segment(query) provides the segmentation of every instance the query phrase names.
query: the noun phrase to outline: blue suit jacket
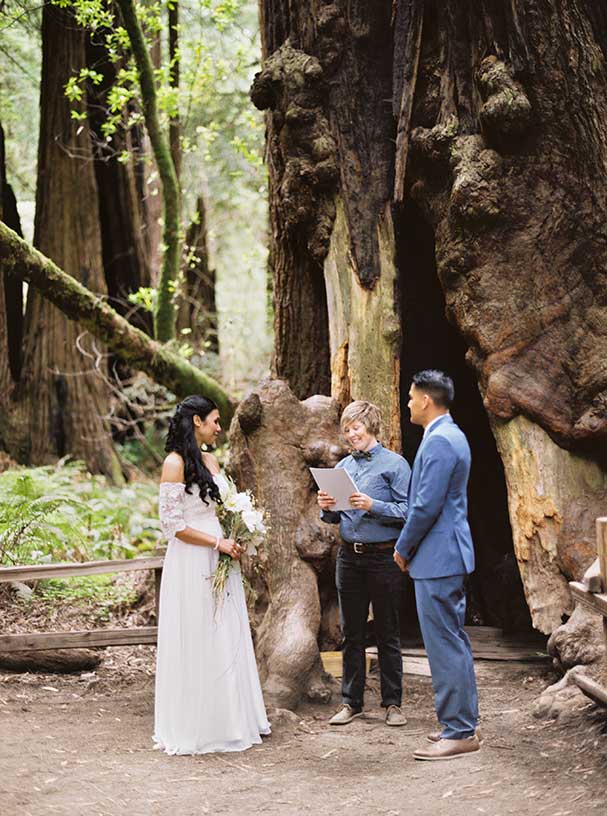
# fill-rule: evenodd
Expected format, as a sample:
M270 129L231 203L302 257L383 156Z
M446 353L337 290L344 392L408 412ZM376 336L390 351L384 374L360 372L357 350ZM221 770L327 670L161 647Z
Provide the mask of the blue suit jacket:
M473 572L474 568L474 549L467 517L467 488L471 459L470 450L466 437L448 414L436 421L424 437L415 458L409 488L408 517L396 543L396 551L409 562L409 573L413 579L437 578Z

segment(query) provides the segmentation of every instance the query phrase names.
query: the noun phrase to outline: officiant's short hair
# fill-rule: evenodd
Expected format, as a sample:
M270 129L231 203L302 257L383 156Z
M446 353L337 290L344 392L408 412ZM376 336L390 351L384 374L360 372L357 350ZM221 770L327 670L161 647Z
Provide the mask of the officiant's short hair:
M341 416L340 425L342 431L345 431L347 427L355 422L361 422L366 428L369 433L375 436L379 436L381 425L381 411L376 405L368 401L362 400L356 400L349 404L344 410Z

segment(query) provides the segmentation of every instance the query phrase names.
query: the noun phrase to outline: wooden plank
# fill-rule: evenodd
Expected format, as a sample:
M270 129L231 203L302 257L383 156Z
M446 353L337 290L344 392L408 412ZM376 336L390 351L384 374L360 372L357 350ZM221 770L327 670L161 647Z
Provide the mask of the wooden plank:
M596 519L597 549L597 554L599 559L600 567L604 590L607 592L607 517L601 517Z
M57 578L81 576L88 575L153 569L162 568L164 557L160 556L153 556L131 559L127 559L70 563L35 565L30 565L0 568L0 583L14 581L28 581L49 578Z
M141 644L155 644L157 639L157 627L135 627L131 628L90 630L92 631L58 632L35 633L0 635L0 652L30 651L51 649L74 648L89 648Z
M591 593L582 583L576 582L570 582L569 586L574 598L599 615L607 616L607 594L601 594Z
M331 652L321 652L320 655L324 670L335 677L340 679L342 676L342 651L333 651ZM366 670L369 671L371 666L371 656L366 654Z
M604 588L599 558L597 557L590 567L585 571L582 581L583 585L592 593L602 593Z
M430 665L426 657L410 657L404 656L402 661L403 667L403 674L417 676L431 677Z
M519 646L514 642L502 644L477 642L471 637L472 652L475 660L524 662L547 661L551 659L546 652L546 640L542 640L538 643L525 644ZM416 647L402 647L401 652L404 657L420 658L426 656L425 649ZM367 653L375 657L377 653L377 648L372 646L367 648Z
M607 707L607 689L602 686L590 678L581 673L573 673L572 676L575 683L583 693L596 703L605 707Z

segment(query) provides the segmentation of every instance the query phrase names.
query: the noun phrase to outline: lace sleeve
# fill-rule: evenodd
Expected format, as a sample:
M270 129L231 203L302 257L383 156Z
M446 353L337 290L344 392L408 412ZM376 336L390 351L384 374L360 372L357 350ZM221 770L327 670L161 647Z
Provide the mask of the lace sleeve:
M176 533L186 528L186 524L184 520L183 510L185 490L185 485L182 483L168 482L161 482L159 492L159 515L162 532L167 540L174 538Z

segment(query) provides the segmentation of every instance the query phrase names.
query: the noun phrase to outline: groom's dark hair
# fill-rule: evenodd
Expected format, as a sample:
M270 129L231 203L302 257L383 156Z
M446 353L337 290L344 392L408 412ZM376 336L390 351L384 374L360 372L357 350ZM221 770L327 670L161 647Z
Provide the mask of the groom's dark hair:
M412 379L412 384L417 388L430 396L435 404L439 407L449 408L453 402L454 396L454 387L453 380L441 370L427 369L415 374Z

